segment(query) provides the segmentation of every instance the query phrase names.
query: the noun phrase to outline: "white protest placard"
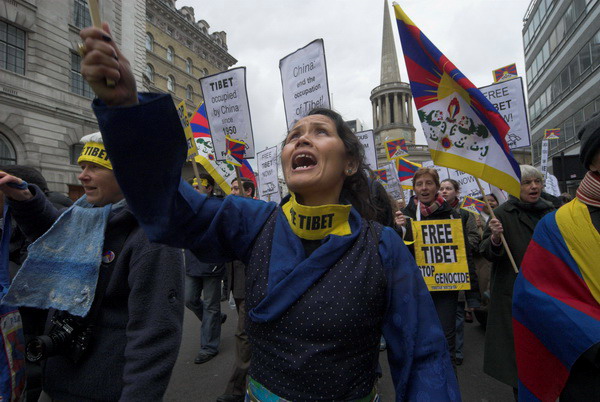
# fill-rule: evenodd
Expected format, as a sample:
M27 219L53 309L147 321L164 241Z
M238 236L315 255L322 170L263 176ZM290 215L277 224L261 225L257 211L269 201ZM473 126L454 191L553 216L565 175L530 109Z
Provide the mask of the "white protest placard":
M422 162L422 167L433 168L437 171L439 176L440 182L450 177L449 175L448 168L435 165L433 161L430 160Z
M308 114L311 109L318 107L330 107L330 103L325 56L323 39L317 39L280 60L279 64L282 82L284 105L288 130L300 119Z
M365 153L365 163L373 170L377 169L377 160L374 139L373 130L367 130L365 131L357 132L356 136L363 146Z
M476 181L475 177L469 174L453 169L448 169L449 173L449 178L455 180L459 183L460 187L460 196L468 196L473 198L477 198L483 196ZM482 180L479 180L486 194L490 193L490 187L487 183Z
M545 187L544 191L554 196L558 197L562 194L561 193L559 185L557 178L553 175L551 174L547 174L545 182Z
M205 103L216 159L221 161L226 159L226 135L234 139L243 141L246 145L245 159L254 158L255 154L252 128L246 86L246 67L239 67L213 75L201 78L200 82Z
M506 136L506 141L511 149L525 147L530 145L530 134L523 88L522 78L518 77L513 79L501 82L484 87L479 88L483 94L496 108L510 127L509 131Z
M403 199L403 190L400 183L394 163L391 162L386 164L383 168L386 169L387 177L388 179L387 184L384 184L384 187L388 193L393 199L398 200Z
M549 145L549 141L547 140L542 140L541 155L541 165L540 169L543 176L543 177L547 177L548 171L548 163Z
M259 152L257 154L257 162L258 174L259 190L258 195L261 200L273 200L271 196L275 196L280 195L280 191L278 178L277 147L275 146Z

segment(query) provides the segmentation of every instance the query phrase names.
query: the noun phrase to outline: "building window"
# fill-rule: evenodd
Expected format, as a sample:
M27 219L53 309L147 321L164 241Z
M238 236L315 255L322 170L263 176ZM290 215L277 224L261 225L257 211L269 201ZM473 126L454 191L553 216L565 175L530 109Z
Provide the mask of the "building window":
M146 49L149 51L153 51L154 45L154 39L152 35L153 34L147 33L146 36Z
M169 46L167 49L167 60L171 62L173 62L174 56L174 52L173 48Z
M15 72L15 73L25 75L25 31L15 27L0 20L0 68Z
M77 161L83 149L83 144L78 143L76 144L71 145L70 150L70 164L73 165L78 165Z
M0 165L15 165L17 162L15 149L10 142L4 135L0 133Z
M176 91L175 90L175 80L173 76L171 75L170 74L167 78L167 89L172 92Z
M71 52L70 90L71 92L84 97L93 98L94 96L93 92L83 77L80 72L81 57L77 53Z
M168 35L172 36L173 34L173 28L169 26L167 26L166 30Z
M186 89L186 98L189 100L193 100L193 89L191 85L188 85Z
M154 15L150 13L147 13L146 17L147 21L152 22L154 22Z
M86 0L74 0L74 5L73 24L77 27L81 29L92 25L91 21L91 17L89 12L88 5Z
M188 74L192 74L192 65L193 67L192 61L189 57L187 60L186 58L186 71Z
M146 65L145 74L149 81L154 82L154 69L152 65L150 64L148 64Z

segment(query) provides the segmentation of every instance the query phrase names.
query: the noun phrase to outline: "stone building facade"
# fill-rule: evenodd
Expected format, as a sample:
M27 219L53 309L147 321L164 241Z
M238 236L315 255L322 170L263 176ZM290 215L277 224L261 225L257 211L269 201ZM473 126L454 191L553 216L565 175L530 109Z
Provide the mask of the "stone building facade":
M40 170L47 179L51 190L69 193L73 198L82 193L77 176L80 169L75 162L80 149L78 142L82 136L98 130L96 120L91 108L92 92L79 73L80 57L76 51L81 27L91 25L86 0L1 0L0 5L0 164L18 164L31 166ZM104 0L102 4L103 19L109 22L116 42L131 61L138 84L142 84L144 42L145 1Z

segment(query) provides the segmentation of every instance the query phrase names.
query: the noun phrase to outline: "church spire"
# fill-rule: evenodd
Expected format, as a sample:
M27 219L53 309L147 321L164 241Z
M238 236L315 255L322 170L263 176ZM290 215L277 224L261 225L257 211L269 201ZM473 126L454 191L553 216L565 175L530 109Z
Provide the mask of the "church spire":
M383 32L382 46L381 67L381 84L396 82L400 82L400 75L398 63L398 59L395 47L394 32L390 19L388 4L388 0L384 0L384 9Z

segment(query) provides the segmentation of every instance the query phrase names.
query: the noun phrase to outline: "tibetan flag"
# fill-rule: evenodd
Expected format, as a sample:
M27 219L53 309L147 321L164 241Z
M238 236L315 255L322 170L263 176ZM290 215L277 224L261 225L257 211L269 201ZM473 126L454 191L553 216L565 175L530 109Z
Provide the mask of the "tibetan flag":
M396 169L402 188L407 189L413 189L412 182L413 177L416 172L422 165L415 163L403 158L396 159Z
M481 201L471 197L467 196L465 196L462 203L461 208L473 213L477 214L481 214L481 212L483 212L486 205L484 201Z
M558 139L560 138L561 130L560 128L556 128L554 129L545 129L544 134L544 140L549 140Z
M240 140L236 140L226 135L226 162L233 165L238 167L242 166L246 150L246 143Z
M386 141L385 144L387 159L391 161L400 157L408 155L408 152L406 144L405 139L396 139L394 140Z
M241 177L247 178L251 180L254 183L255 189L258 189L257 182L255 175L251 166L248 161L244 159L240 168Z
M574 363L591 347L600 342L600 272L597 265L600 260L600 235L594 227L587 206L576 199L557 210L545 216L537 225L522 262L521 269L514 286L513 299L513 328L519 384L519 401L556 401L563 390Z
M385 184L388 182L387 173L387 169L378 169L373 171L377 177L375 178L384 184Z
M517 72L517 68L515 63L512 64L498 69L497 69L493 71L494 81L494 83L496 83L510 79L518 76Z
M231 193L230 183L236 176L234 167L227 163L216 160L214 148L212 143L205 105L202 103L190 120L190 126L194 136L194 140L197 146L198 154L195 158L196 162L201 164L204 168L211 176L223 191L227 194Z
M495 108L487 99L429 40L412 22L398 5L394 5L396 18L413 96L427 141L432 159L435 165L456 169L470 174L500 188L517 197L520 193L520 169L509 148L505 139L509 126Z

